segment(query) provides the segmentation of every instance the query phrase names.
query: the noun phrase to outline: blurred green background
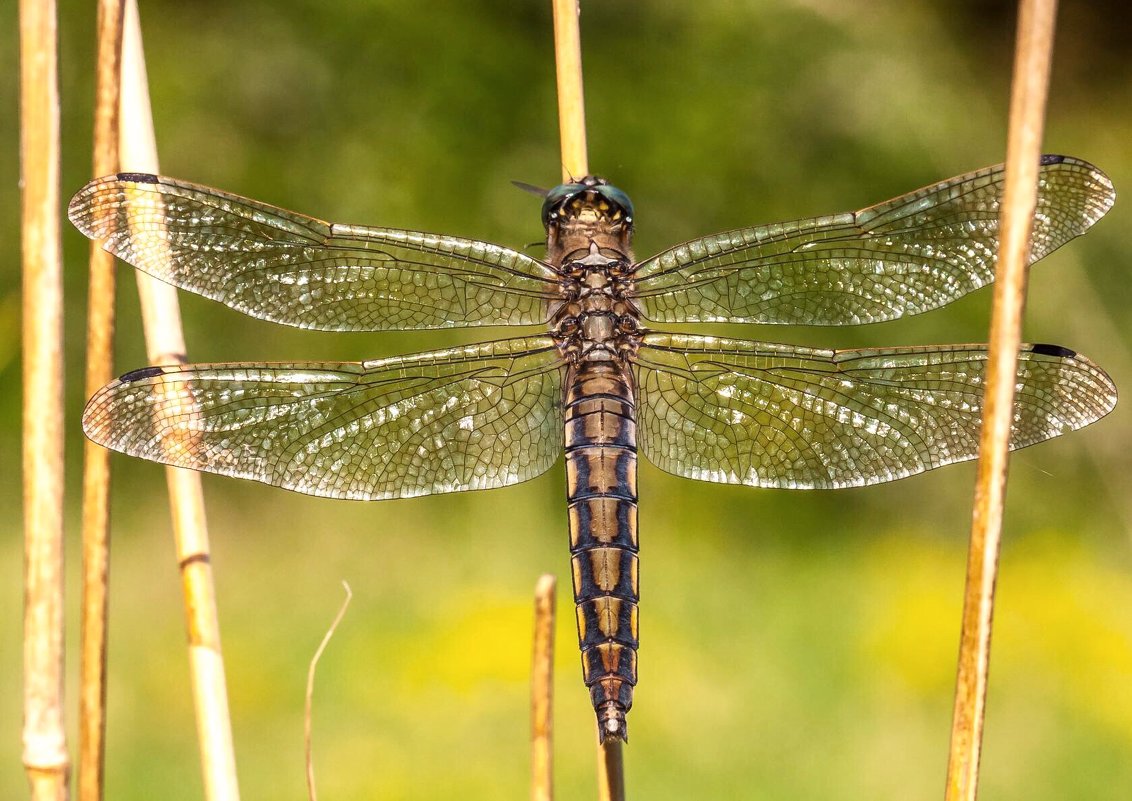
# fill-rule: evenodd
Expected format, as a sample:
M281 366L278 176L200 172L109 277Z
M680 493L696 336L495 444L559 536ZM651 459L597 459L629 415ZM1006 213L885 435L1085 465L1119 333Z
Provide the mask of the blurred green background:
M643 573L641 675L626 761L630 791L639 798L930 799L942 796L973 473L969 464L871 489L826 492L761 491L684 481L641 466ZM531 589L544 570L560 575L556 765L560 798L593 798L593 720L578 668L569 586L561 464L548 476L507 490L371 504L317 500L242 481L205 477L243 797L303 800L302 704L306 665L350 581L356 600L320 667L315 716L315 756L322 799L522 798L526 792ZM706 232L859 207L1002 159L1013 31L1012 2L627 2L584 2L583 40L591 166L629 192L637 207L639 256ZM549 2L362 2L181 0L143 3L142 14L163 172L331 219L454 233L519 246L542 239L537 200L511 187L511 178L549 186L559 181ZM1132 421L1127 402L1098 426L1018 454L1012 464L984 758L982 799L1125 799L1132 784ZM202 797L177 584L161 468L115 456L108 797L119 801ZM0 115L0 236L10 255L0 278L0 442L3 449L0 648L0 798L24 796L17 735L20 716L19 317L15 3L0 42L5 114ZM1121 3L1063 2L1045 147L1102 165L1122 193L1132 190L1132 33ZM1129 388L1131 205L1126 195L1092 233L1045 260L1033 273L1025 336L1083 350ZM289 331L186 295L183 305L191 356L198 361L367 358L477 339L477 333L349 336ZM989 290L931 315L859 329L719 329L734 335L838 347L985 340ZM66 195L88 179L94 2L60 2ZM66 230L70 573L76 578L86 240ZM119 371L144 362L132 276L122 269ZM70 696L75 705L77 581L70 582Z

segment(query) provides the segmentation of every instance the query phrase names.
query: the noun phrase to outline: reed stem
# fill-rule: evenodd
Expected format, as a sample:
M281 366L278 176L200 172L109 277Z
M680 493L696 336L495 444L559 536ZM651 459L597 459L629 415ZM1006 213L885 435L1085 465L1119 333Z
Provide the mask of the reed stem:
M568 182L589 174L586 146L584 99L579 22L580 12L579 0L552 0L555 37L555 49L563 180ZM621 801L625 798L622 746L621 741L608 741L598 745L598 788L600 801Z
M206 801L237 801L239 796L207 530L200 476L194 471L170 467L166 469L178 562L181 574L187 628L190 665ZM122 55L121 164L124 171L158 173L158 165L136 0L126 4ZM172 286L136 271L148 358L151 364L183 363L187 360L176 291Z
M588 168L579 22L580 10L579 0L552 0L555 41L556 69L563 182L567 182L588 175Z
M84 444L82 535L83 547L80 649L79 750L78 794L81 801L99 801L103 798L105 749L109 558L109 500L110 480L109 451L88 440ZM123 0L99 0L97 16L97 51L93 146L93 178L118 172L120 81L120 64ZM116 262L112 255L93 242L90 243L85 389L88 397L112 378L115 323Z
M25 542L25 595L23 669L24 710L22 759L30 787L30 797L36 801L61 801L67 798L70 761L66 739L64 705L64 538L63 515L64 469L63 430L63 296L60 226L57 18L54 0L21 0L19 5L20 67L20 139L23 299L23 449L22 453Z
M1056 0L1020 0L1011 101L1001 231L991 323L988 367L969 553L952 732L945 797L949 801L972 801L976 798L986 699L995 589L1006 488L1009 443L1025 295L1029 242L1036 201L1039 161L1056 13Z
M619 740L608 740L598 746L598 795L599 801L625 801L625 789L623 755L623 743Z
M540 577L535 587L535 607L531 689L532 763L531 801L553 801L553 672L556 584L555 576L547 574Z

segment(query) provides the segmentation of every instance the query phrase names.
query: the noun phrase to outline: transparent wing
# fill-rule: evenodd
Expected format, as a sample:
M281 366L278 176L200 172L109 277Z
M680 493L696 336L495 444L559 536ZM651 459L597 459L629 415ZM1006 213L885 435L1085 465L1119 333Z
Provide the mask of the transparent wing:
M529 479L550 468L563 448L560 357L550 337L515 339L361 363L215 364L145 368L125 375L103 388L89 402L83 414L84 431L91 439L114 450L168 464L251 479L312 495L337 498L380 499L505 486Z
M859 211L780 224L740 229L686 242L639 264L636 293L646 318L666 322L735 322L834 325L880 322L937 308L993 281L998 239L998 216L1004 176L1002 165L963 175ZM1101 171L1086 162L1064 156L1043 156L1030 261L1035 261L1084 232L1107 212L1116 198L1111 182Z
M833 351L757 342L658 333L645 336L634 371L638 382L639 442L642 454L661 469L681 476L723 483L785 488L837 488L885 482L976 457L986 361L986 346L972 345ZM1090 424L1113 410L1117 390L1109 377L1085 357L1055 345L1027 345L1021 350L1011 447L1021 448Z
M368 331L544 323L547 319L548 301L557 296L550 284L556 276L547 265L513 250L483 242L410 231L329 223L206 187L152 175L122 174L95 180L78 192L70 202L69 215L73 225L108 251L161 280L221 302L255 317L303 328L340 331Z

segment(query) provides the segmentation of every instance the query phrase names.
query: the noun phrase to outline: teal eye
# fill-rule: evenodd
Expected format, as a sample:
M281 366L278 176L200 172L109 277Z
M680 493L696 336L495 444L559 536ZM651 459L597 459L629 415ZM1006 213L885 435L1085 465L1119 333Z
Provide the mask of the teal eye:
M584 184L572 183L570 184L563 184L555 187L547 193L542 209L542 218L544 226L548 224L552 213L554 209L562 204L574 195L586 190L588 188Z
M609 202L620 207L624 212L626 217L631 221L634 214L633 206L631 201L626 193L614 186L606 184L596 187L598 192Z

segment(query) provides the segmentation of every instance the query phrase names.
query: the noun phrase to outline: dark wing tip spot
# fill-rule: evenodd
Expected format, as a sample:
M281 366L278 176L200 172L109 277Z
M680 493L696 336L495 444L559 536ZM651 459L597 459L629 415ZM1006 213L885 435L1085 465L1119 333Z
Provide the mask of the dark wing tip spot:
M128 372L119 377L118 381L122 383L129 383L146 379L162 374L165 370L159 366L149 366Z
M1040 158L1040 164L1044 166L1047 165L1063 163L1066 158L1065 156L1056 154L1043 154Z
M158 176L152 174L142 173L130 173L118 173L116 177L121 181L140 183L155 184L159 182Z
M1062 346L1051 344L1037 343L1030 346L1030 351L1036 354L1052 356L1063 358L1073 358L1077 356L1076 352L1068 348Z

